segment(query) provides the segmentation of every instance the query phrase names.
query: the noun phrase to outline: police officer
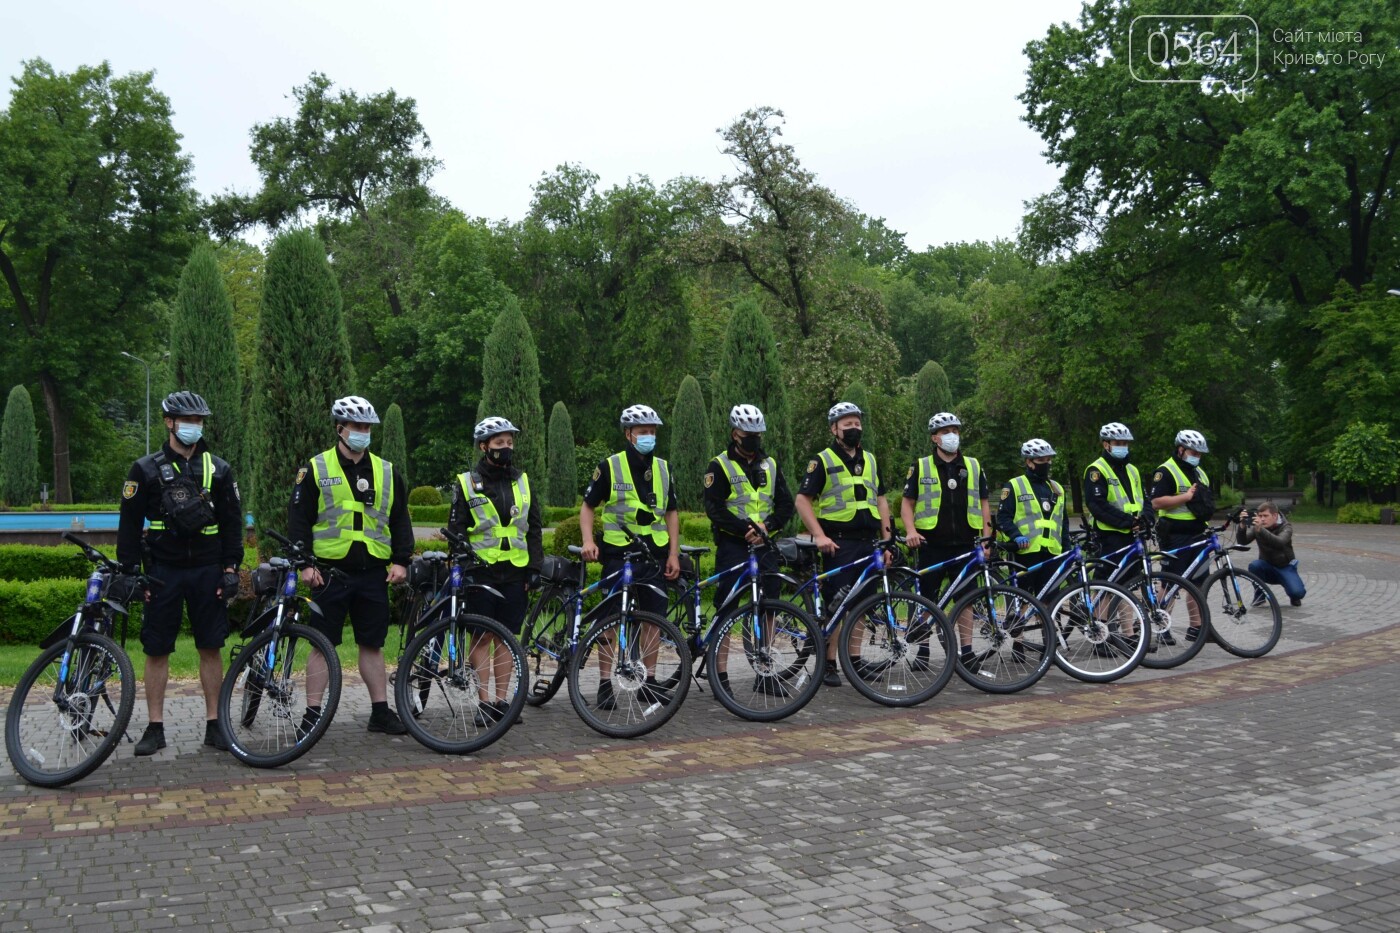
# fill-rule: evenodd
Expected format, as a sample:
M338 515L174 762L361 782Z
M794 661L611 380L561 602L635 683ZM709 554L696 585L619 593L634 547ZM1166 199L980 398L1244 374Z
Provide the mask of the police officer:
M1003 538L1014 543L1018 562L1026 566L1034 565L1062 553L1067 535L1067 512L1063 486L1049 476L1056 453L1048 442L1039 438L1031 438L1019 448L1026 467L1026 472L1007 481L1002 487L997 519L997 527ZM1052 565L1022 575L1018 586L1036 593L1057 569Z
M473 436L480 458L473 469L458 475L448 519L449 530L466 537L482 565L473 570L473 582L490 586L501 594L501 599L486 593L475 596L470 611L495 619L518 636L526 613L529 581L537 576L543 559L541 507L533 494L529 477L513 463L514 445L519 429L504 417L486 417L474 427ZM508 689L512 665L511 655L491 637L472 645L470 659L480 676L478 726L485 727L504 716L509 703ZM494 691L491 676L479 672L494 672Z
M1200 432L1185 428L1175 435L1173 456L1159 466L1154 473L1149 494L1153 507L1158 511L1157 538L1162 550L1172 550L1185 546L1205 533L1215 506L1214 494L1206 472L1200 468L1201 456L1209 451L1207 441ZM1181 574L1186 570L1194 555L1189 552L1172 558L1163 566L1166 571ZM1187 629L1186 637L1193 641L1199 633L1199 624L1194 624ZM1197 583L1208 569L1206 564L1197 575Z
M311 624L339 646L346 615L350 617L358 650L358 667L373 706L367 730L396 736L407 730L387 701L387 678L383 650L389 622L388 585L404 581L413 550L413 533L404 481L392 464L369 452L373 426L381 422L371 403L359 396L346 396L331 404L337 442L298 470L289 509L288 536L295 541L312 541L315 556L341 573L327 581L316 567L303 569L301 579L311 587L322 615L312 616ZM303 726L313 724L320 711L320 697L309 695ZM314 653L307 666L325 662ZM308 683L315 682L314 671L308 670Z
M188 609L199 660L200 683L205 702L205 745L227 750L217 719L217 699L222 680L221 650L228 634L226 600L236 593L243 554L242 509L231 465L210 453L202 438L204 420L212 414L204 399L191 391L176 391L165 398L161 405L169 437L160 450L135 461L123 486L117 545L118 562L136 573L145 554L151 575L163 581L146 606L140 637L145 655L144 682L149 722L134 751L137 756L148 756L167 746L163 726L163 704L169 673L169 657L174 649L184 610ZM143 524L150 522L142 544Z
M1140 472L1130 459L1130 445L1134 438L1126 425L1112 421L1101 428L1098 434L1104 451L1085 471L1083 486L1084 501L1090 516L1088 523L1097 535L1101 554L1108 554L1131 545L1134 541L1133 532L1152 511L1151 505L1146 502ZM1106 577L1111 571L1108 567L1095 570L1095 576Z
M828 409L828 423L833 442L809 462L795 499L796 511L824 558L824 565L827 569L857 561L873 553L876 538L889 538L891 525L889 509L875 456L861 448L863 413L855 404L842 401ZM831 603L841 589L854 583L860 573L857 569L835 575L826 587L826 600ZM836 657L837 641L830 639L823 683L828 686L841 686Z
M658 563L664 562L664 578L671 581L679 577L680 533L678 510L668 462L654 455L661 418L651 407L635 404L623 410L619 419L627 447L599 463L585 492L579 520L584 561L602 560L603 577L622 570L624 551L631 545L626 531L643 543ZM632 591L638 610L666 616L665 598L642 586ZM600 657L599 710L616 708L610 677L611 662ZM633 568L638 584L655 578L648 564ZM595 519L600 508L602 513L602 547L595 541ZM648 670L653 670L660 645L649 648L645 662ZM646 684L654 693L660 690L653 675L649 675Z

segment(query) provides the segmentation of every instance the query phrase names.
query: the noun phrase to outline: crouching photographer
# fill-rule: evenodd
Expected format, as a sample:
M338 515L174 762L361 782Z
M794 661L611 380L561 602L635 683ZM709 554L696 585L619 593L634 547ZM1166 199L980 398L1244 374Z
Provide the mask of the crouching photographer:
M1265 501L1252 513L1242 508L1236 516L1238 526L1237 539L1241 544L1257 543L1261 558L1251 562L1247 569L1265 582L1282 586L1290 599L1291 605L1300 606L1306 593L1306 588L1299 573L1293 545L1293 527L1271 501Z

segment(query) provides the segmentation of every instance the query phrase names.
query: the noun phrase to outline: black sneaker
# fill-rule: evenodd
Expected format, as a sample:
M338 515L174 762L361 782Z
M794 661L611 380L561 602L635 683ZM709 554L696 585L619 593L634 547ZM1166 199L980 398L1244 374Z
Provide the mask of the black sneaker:
M914 671L919 672L927 672L931 670L929 645L925 644L920 644L915 656L909 663L909 667Z
M1290 597L1290 605L1294 607L1298 607L1302 605L1303 600L1302 597Z
M599 684L597 696L596 710L605 711L612 711L616 709L616 702L612 687L610 680L602 680Z
M217 749L223 751L229 750L229 745L223 734L222 730L217 720L206 721L206 730L203 744Z
M498 709L496 704L488 702L480 702L474 714L474 723L477 728L488 729L495 725L503 715L503 711Z
M308 709L304 711L302 719L297 728L296 737L298 742L302 742L315 726L320 717L319 711L315 711Z
M843 685L839 675L836 662L832 660L827 660L825 670L823 677L823 685L829 687L838 687Z
M760 675L756 677L753 685L752 692L763 695L777 697L790 697L791 695L778 676L770 674L766 675Z
M135 745L135 756L151 756L158 750L168 747L163 729L163 724L148 724L141 738Z
M1170 631L1162 631L1158 637L1160 644L1171 647L1177 644L1176 640Z
M968 674L976 674L980 670L980 666L983 660L981 656L969 649L965 651L960 651L958 658L958 662Z
M402 735L408 731L396 712L390 708L383 711L373 711L369 719L368 728L369 732L381 733L391 735Z
M1024 643L1013 641L1011 651L1012 658L1017 663L1025 663L1027 659L1026 651Z
M641 691L652 703L669 704L672 698L672 693L658 682L654 676L648 676L645 680Z
M1185 635L1185 640L1188 642L1196 642L1200 636L1201 630L1199 626L1192 626L1187 628Z

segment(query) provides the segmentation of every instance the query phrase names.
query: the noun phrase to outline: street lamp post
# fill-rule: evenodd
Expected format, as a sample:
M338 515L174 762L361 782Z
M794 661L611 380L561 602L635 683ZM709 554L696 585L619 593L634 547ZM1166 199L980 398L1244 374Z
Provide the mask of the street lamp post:
M150 452L150 381L151 373L149 364L144 360L126 351L120 351L121 355L134 360L142 364L145 369L146 381L145 406L146 418L145 416L146 430L146 455L149 456Z

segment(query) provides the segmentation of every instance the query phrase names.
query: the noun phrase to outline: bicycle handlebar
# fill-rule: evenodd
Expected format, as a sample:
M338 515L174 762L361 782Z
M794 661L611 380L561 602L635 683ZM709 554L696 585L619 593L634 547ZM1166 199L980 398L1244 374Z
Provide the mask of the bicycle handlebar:
M119 563L110 558L88 542L69 531L62 533L62 538L78 546L87 559L116 575L135 577L143 587L148 589L163 586L165 582L157 578L141 572L133 574L126 572Z

